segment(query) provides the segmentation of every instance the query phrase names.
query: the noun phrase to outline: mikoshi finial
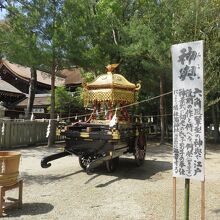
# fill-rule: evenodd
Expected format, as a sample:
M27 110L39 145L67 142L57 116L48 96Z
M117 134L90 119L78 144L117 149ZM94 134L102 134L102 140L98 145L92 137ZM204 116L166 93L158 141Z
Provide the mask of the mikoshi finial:
M106 66L107 72L113 72L114 70L119 64L109 64Z

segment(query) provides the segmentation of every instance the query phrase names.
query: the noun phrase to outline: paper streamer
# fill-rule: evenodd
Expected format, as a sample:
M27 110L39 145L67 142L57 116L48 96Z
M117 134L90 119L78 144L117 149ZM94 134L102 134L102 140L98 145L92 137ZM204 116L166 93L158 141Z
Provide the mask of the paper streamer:
M50 118L47 129L46 136L48 138L50 134L51 120Z
M2 136L6 135L5 134L5 123L3 121L2 128Z
M33 121L34 119L34 114L32 113L30 120Z

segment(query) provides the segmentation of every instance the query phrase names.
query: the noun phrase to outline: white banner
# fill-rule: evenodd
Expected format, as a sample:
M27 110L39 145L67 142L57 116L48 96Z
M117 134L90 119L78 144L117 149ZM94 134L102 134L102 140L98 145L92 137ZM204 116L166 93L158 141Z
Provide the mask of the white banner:
M203 88L203 41L195 41L197 42L192 42L173 45L172 48L173 76L173 177L182 177L190 179L204 180L204 111Z

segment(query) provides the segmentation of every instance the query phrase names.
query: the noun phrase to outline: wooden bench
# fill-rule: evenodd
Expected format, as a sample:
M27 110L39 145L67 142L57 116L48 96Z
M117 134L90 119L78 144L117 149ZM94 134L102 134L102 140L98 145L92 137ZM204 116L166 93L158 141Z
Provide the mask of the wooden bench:
M20 208L22 207L22 198L23 184L23 180L17 180L19 181L14 184L9 186L0 186L0 216L2 216L5 210L8 209L15 207ZM7 198L7 201L6 200L5 195L6 191L7 191L17 188L19 189L18 198L19 199L11 198ZM10 202L6 202L8 201L10 201Z

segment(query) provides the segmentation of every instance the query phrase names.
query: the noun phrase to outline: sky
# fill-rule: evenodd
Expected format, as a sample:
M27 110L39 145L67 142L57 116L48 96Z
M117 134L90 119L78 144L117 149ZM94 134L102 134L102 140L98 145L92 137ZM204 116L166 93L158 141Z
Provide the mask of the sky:
M4 9L1 10L0 8L0 20L4 19L4 18L6 14L6 10Z

